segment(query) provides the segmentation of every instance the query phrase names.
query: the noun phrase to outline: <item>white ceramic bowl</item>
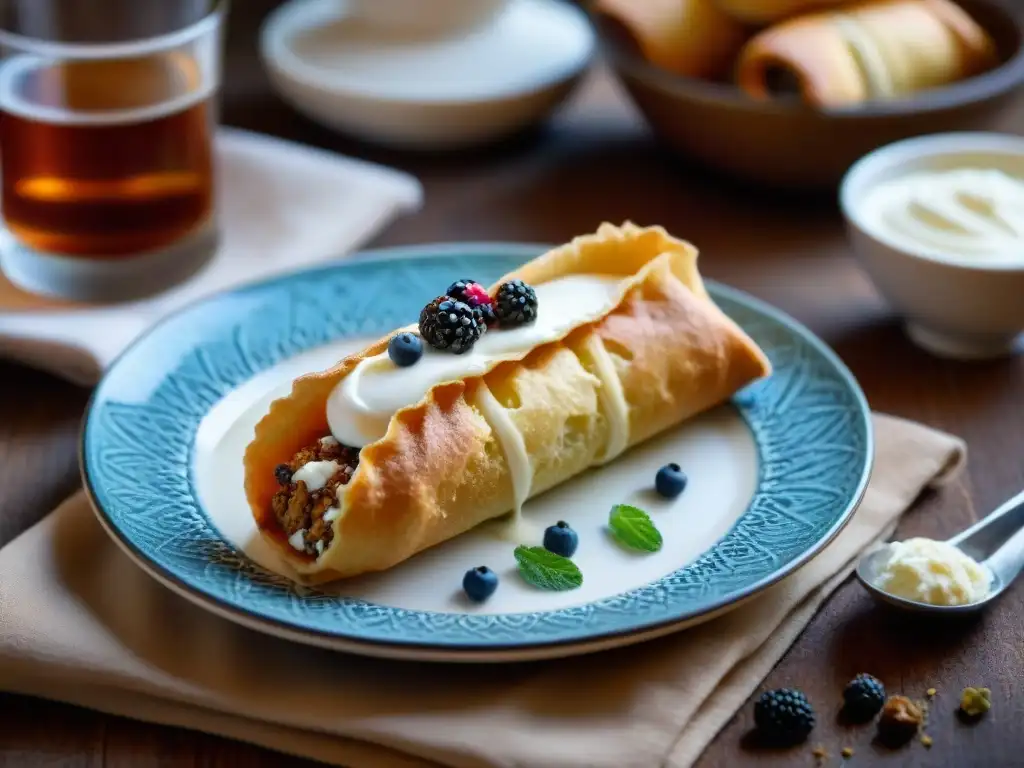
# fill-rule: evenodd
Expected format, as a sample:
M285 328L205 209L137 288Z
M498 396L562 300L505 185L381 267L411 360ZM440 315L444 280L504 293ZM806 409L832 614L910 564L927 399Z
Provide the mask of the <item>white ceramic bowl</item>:
M511 0L504 8L469 29L400 31L359 18L349 0L290 0L268 16L261 32L261 54L272 84L285 101L312 120L365 141L396 148L425 150L462 148L487 143L512 135L545 119L569 95L593 56L597 38L584 12L564 0Z
M1024 137L995 133L945 133L927 135L890 144L866 155L848 170L840 187L840 201L853 251L881 294L905 320L907 333L916 344L939 356L965 360L998 357L1020 349L1020 336L1024 328L1024 255L1018 264L983 263L968 256L956 258L897 242L880 230L864 215L864 197L875 185L908 173L964 167L998 168L1024 179Z

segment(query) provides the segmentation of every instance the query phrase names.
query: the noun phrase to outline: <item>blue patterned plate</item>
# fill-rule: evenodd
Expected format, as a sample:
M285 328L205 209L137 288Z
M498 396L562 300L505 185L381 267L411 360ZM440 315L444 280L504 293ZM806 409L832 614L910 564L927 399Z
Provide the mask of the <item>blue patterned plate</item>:
M415 319L420 308L454 279L470 276L487 283L538 254L541 245L465 244L392 249L250 286L194 304L156 326L121 356L97 388L87 413L82 448L83 473L98 516L111 535L137 563L169 588L229 620L296 641L373 655L433 660L508 661L571 655L630 643L675 631L727 611L809 561L850 518L866 486L872 459L871 414L852 375L823 343L784 314L733 290L709 283L715 301L756 339L771 358L776 371L723 406L529 502L523 514L530 527L511 541L502 523L486 524L388 571L315 590L288 581L275 555L257 534L242 491L242 453L270 400L288 391L293 376L327 366L364 343ZM544 527L566 519L581 535L576 561L584 574L583 587L564 593L533 589L517 574L512 552L516 543L539 544ZM653 555L636 555L618 546L605 529L609 508L614 503L630 503L646 508L664 535L665 547ZM484 605L471 604L461 593L461 575L482 563L498 572L502 586ZM690 479L685 493L672 502L651 493L655 469L671 460L683 465Z

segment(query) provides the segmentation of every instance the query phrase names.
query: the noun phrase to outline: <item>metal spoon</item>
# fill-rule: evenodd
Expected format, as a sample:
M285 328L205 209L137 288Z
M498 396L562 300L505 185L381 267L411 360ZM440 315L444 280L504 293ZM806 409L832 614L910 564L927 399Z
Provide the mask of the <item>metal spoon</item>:
M928 604L892 595L881 589L876 582L889 557L891 546L887 544L861 557L856 569L857 578L875 598L903 609L934 614L961 615L980 611L1004 592L1024 569L1024 491L1004 503L985 518L947 541L980 563L990 571L993 577L988 595L982 600L967 605L945 606Z

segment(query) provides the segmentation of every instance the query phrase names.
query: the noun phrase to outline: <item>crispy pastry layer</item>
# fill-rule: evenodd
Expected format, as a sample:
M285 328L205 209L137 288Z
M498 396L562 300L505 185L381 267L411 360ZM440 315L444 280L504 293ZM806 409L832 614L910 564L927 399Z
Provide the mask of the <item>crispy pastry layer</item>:
M619 228L605 223L596 232L547 253L497 281L517 277L535 285L572 274L606 274L622 276L622 301L598 321L578 327L561 339L535 348L522 359L500 363L484 375L436 385L422 401L396 413L384 438L361 449L358 467L342 494L342 509L330 545L318 559L290 549L270 508L277 486L273 468L329 432L325 407L329 393L363 358L384 352L391 334L328 370L297 378L290 395L275 401L259 425L245 456L247 498L261 532L284 554L302 581L321 582L389 568L420 551L514 509L511 470L495 431L476 404L487 390L506 411L527 448L533 477L530 496L536 495L605 460L611 432L607 402L602 397L602 373L592 354L597 342L608 352L628 407L628 448L725 400L747 383L770 373L770 363L754 342L710 300L696 267L697 251L689 244L671 237L661 227L641 228L629 223Z

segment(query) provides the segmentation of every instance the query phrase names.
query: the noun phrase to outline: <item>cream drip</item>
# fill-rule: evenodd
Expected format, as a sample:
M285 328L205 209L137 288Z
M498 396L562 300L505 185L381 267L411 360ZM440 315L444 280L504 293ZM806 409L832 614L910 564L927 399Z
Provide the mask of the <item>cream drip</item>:
M514 509L513 520L517 522L521 515L522 506L529 497L532 489L533 470L522 434L515 425L507 409L500 404L485 383L481 382L477 390L476 405L491 427L504 453L509 468L513 490Z
M431 388L441 383L484 374L503 361L521 359L538 345L558 340L577 327L600 318L614 307L622 297L623 278L609 275L571 275L535 286L539 307L537 320L527 326L505 330L498 329L486 333L469 352L459 355L425 346L423 357L413 366L401 369L391 361L386 352L364 359L332 391L327 402L326 413L332 435L346 446L361 447L383 438L396 411L421 401Z
M629 429L629 419L628 406L621 383L610 355L601 339L595 334L590 334L585 343L585 347L593 359L596 369L595 373L601 384L597 395L609 422L609 431L608 442L604 452L594 463L601 464L606 463L621 454L627 448Z

